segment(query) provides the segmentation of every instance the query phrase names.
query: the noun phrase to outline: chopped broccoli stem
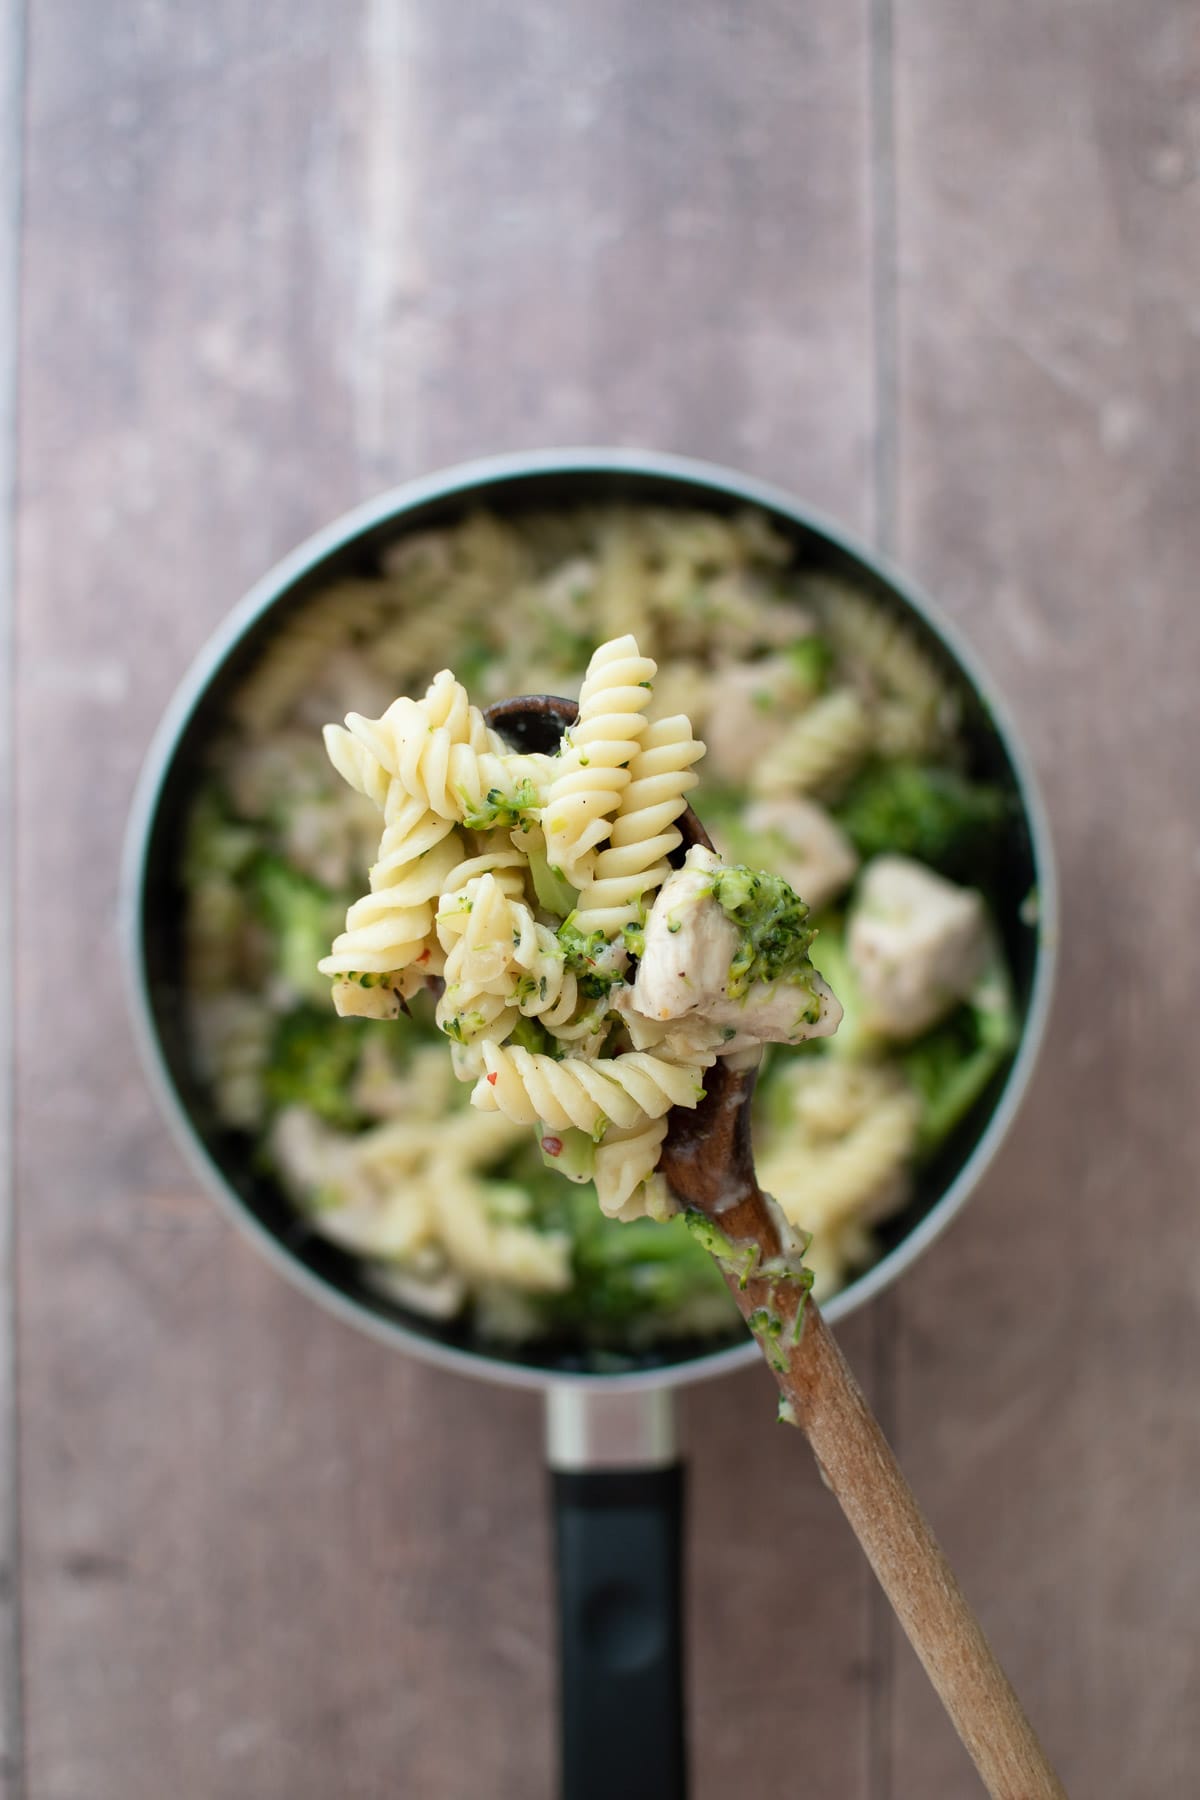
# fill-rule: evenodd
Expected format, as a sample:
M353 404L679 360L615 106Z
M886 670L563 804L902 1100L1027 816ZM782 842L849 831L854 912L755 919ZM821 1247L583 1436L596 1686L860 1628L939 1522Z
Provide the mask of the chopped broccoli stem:
M595 1166L595 1142L587 1132L571 1128L560 1131L539 1124L539 1144L544 1165L574 1182L581 1183L592 1179Z
M556 1042L539 1019L532 1017L521 1017L513 1027L510 1036L512 1042L528 1052L553 1055L556 1053Z
M566 919L578 904L579 893L564 878L561 871L549 864L545 849L539 844L529 850L529 868L535 894L539 904L550 914L560 919Z

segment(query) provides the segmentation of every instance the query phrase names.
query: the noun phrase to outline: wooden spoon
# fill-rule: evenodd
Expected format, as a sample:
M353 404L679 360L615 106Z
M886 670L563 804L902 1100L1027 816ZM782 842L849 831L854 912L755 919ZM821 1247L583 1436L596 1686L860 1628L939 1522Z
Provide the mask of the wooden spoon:
M833 1491L993 1800L1066 1800L1065 1790L1050 1764L823 1317L800 1280L781 1240L787 1222L756 1183L749 1119L755 1072L732 1069L720 1060L705 1076L706 1097L696 1110L673 1108L659 1166L677 1197L711 1224L711 1245L734 1299L764 1351L782 1393L781 1415L805 1432L827 1486ZM578 711L573 701L531 695L499 703L487 711L488 722L518 749L551 751ZM679 820L684 848L711 842L690 807Z

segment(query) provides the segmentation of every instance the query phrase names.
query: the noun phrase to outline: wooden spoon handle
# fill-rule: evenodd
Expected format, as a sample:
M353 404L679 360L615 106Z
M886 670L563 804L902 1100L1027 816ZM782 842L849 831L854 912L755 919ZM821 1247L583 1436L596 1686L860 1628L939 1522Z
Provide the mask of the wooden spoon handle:
M773 1312L783 1328L766 1337L764 1347L798 1425L806 1433L828 1486L832 1489L993 1800L1066 1800L1066 1795L989 1644L909 1486L882 1431L817 1306L809 1299L801 1313L802 1327L795 1343L795 1298L755 1280L742 1289L735 1278L729 1283L739 1305L763 1341L764 1309Z

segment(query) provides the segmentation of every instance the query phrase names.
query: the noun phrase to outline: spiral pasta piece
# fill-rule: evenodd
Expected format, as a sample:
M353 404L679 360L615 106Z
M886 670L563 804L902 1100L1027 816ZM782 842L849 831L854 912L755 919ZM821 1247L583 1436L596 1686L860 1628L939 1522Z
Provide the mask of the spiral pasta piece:
M763 796L822 792L851 775L872 747L872 717L855 689L846 687L835 690L806 709L767 752L751 777L754 790Z
M826 580L815 584L829 638L876 705L877 748L885 756L925 756L937 753L958 728L960 710L958 700L935 661L902 618L843 584Z
M449 873L443 886L436 923L439 939L447 953L464 928L471 909L465 904L465 891L471 883L486 874L492 875L500 888L510 899L519 899L524 895L526 858L510 844L503 833L476 834L474 844L460 863Z
M492 873L485 873L468 881L457 893L444 896L438 907L438 933L447 948L447 982L466 979L474 991L502 992L512 967L514 946L510 899Z
M570 1237L564 1232L545 1232L523 1223L508 1223L495 1217L494 1196L483 1182L464 1180L460 1176L446 1183L437 1203L441 1237L452 1264L478 1283L503 1283L528 1292L563 1292L571 1287Z
M877 1221L903 1202L922 1111L917 1095L897 1072L868 1065L845 1064L830 1057L786 1072L790 1116L786 1125L769 1135L758 1165L761 1184L776 1197L789 1219L821 1237L852 1221L865 1224Z
M270 639L248 677L235 692L231 707L232 713L252 735L263 736L276 730L324 674L332 658L342 655L355 634L368 632L376 626L383 607L377 586L369 582L348 581L336 585L309 603L290 619L286 630Z
M635 638L628 634L600 647L593 655L581 690L578 721L563 738L544 804L538 816L545 834L548 859L575 888L583 885L589 853L609 836L612 817L630 780L630 766L646 728L646 711L656 664L640 654Z
M947 685L932 657L918 642L909 625L882 606L844 585L830 583L823 587L823 609L826 629L837 650L850 660L859 662L875 679L884 692L928 712L935 712L947 693Z
M670 870L668 858L681 842L681 834L674 822L686 808L686 795L699 779L690 766L704 755L704 746L694 737L688 717L681 715L649 723L630 767L630 781L622 795L608 846L598 852L576 908L575 923L586 934L600 929L611 940L642 914L644 895L664 881Z
M656 1169L667 1130L666 1117L651 1119L627 1131L613 1128L596 1148L593 1179L600 1207L609 1217L639 1216L643 1209L636 1199L638 1191Z
M385 813L393 778L366 743L355 737L345 726L330 724L324 727L323 738L329 761L349 786L374 803L381 813Z
M450 871L462 861L462 839L451 823L432 814L419 799L412 797L385 829L378 859L371 872L371 892L350 906L344 931L334 942L331 953L318 964L321 973L335 977L364 976L397 976L428 952L437 898Z
M577 1128L601 1137L610 1122L626 1130L649 1118L660 1118L675 1105L693 1109L704 1095L699 1066L674 1063L647 1053L631 1052L618 1058L586 1060L572 1056L560 1062L544 1054L485 1041L482 1046L485 1072L472 1091L472 1103L482 1110L498 1110L518 1123L533 1124L539 1120L556 1129Z
M547 756L509 754L449 670L439 673L420 702L402 696L376 721L351 712L346 721L347 729L407 795L421 799L436 816L475 827L507 815L515 817L528 813L541 799L552 761Z
M438 1024L461 1042L480 1035L473 1022L482 1015L498 1022L501 1009L514 1009L507 1028L516 1023L516 1015L541 1019L548 1029L558 1030L569 1023L577 1005L578 983L554 931L536 921L527 904L507 893L493 874L488 873L469 882L464 891L439 907L438 927L444 942L452 938L447 926L453 921L455 932L445 965L445 989L438 1006ZM499 1039L508 1034L504 1030L493 1032Z

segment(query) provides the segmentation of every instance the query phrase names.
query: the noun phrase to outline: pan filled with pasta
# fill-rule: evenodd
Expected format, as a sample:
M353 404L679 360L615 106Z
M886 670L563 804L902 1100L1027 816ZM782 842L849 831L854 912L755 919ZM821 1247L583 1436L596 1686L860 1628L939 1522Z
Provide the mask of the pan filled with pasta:
M680 1486L669 1391L756 1355L718 1270L656 1170L670 1107L695 1106L713 1058L743 1048L735 1014L691 1022L663 973L652 900L671 881L717 897L745 944L785 943L805 998L804 1024L767 1032L753 1116L758 1176L806 1247L814 1290L834 1320L894 1279L957 1211L991 1158L1029 1079L1048 1002L1054 928L1053 870L1037 788L997 697L929 603L875 557L774 490L707 465L633 452L558 452L475 463L387 495L311 540L248 594L182 684L148 757L131 822L123 903L138 1030L159 1095L201 1175L285 1272L338 1313L396 1346L473 1374L545 1388L559 1518L565 1794L685 1791L678 1615ZM555 754L503 742L476 708L533 692L581 703ZM690 801L713 843L680 870L678 816Z

